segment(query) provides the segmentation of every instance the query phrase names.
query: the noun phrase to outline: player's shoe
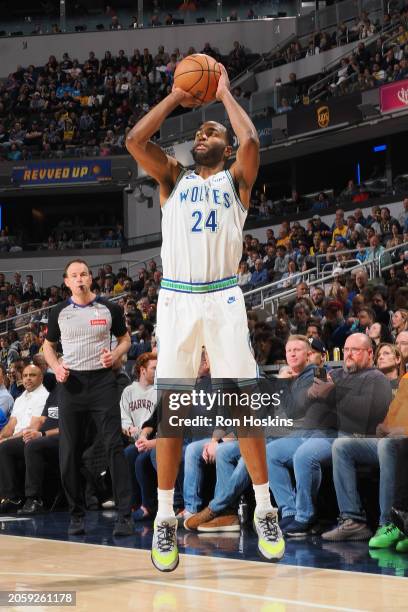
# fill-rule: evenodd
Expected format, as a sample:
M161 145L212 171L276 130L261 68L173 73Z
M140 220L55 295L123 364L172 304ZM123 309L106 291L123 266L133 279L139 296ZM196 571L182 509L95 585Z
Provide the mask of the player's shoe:
M255 513L253 522L254 528L258 536L258 550L261 557L265 560L271 562L279 561L284 556L285 548L285 542L280 528L278 522L278 517L276 512L269 512L263 517L258 517Z
M179 554L177 544L177 528L178 522L176 518L170 518L162 520L155 520L154 525L154 530L151 557L153 565L160 571L165 572L173 571L177 568L179 561Z

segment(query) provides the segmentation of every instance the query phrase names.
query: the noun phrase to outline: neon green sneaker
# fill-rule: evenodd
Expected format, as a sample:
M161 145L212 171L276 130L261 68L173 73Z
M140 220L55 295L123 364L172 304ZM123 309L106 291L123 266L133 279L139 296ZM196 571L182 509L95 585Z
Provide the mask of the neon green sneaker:
M403 534L396 526L391 523L391 524L380 526L377 530L375 534L369 541L369 548L387 548L395 545L401 538Z
M273 512L269 512L264 518L257 517L255 513L253 523L254 529L258 536L258 552L263 559L270 562L278 561L284 556L285 548L285 542L279 527L277 513Z
M171 518L159 521L155 520L154 525L154 530L151 557L153 565L160 571L165 572L169 572L175 570L179 563L179 556L177 544L177 528L178 522L176 518Z
M408 538L405 537L398 542L396 546L396 551L400 553L408 553Z

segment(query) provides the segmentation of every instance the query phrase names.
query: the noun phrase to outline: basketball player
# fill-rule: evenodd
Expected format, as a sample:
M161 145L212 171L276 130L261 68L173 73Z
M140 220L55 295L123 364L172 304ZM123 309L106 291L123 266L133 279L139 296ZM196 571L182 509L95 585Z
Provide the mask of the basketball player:
M214 121L205 122L197 131L192 152L196 167L194 171L183 168L179 162L150 141L168 115L178 106L193 107L198 105L193 96L174 86L172 92L134 126L127 138L127 148L141 167L159 183L162 212L162 248L163 278L159 295L156 332L159 350L156 374L158 381L173 379L195 379L199 368L202 344L206 346L213 378L253 381L257 376L257 366L250 348L246 312L242 293L237 284L236 274L242 253L242 231L249 205L251 192L259 167L259 142L256 130L249 117L232 96L227 71L222 65L216 96L217 100L223 103L239 143L235 161L229 171L224 168L232 152L232 144L227 128ZM159 571L172 571L179 565L176 532L177 524L173 507L174 486L181 456L182 439L160 437L157 442L158 476L158 512L155 520L151 560ZM271 506L263 438L240 438L240 449L253 482L256 501L254 524L258 537L258 549L264 560L278 561L284 554L284 543L278 524L276 511Z

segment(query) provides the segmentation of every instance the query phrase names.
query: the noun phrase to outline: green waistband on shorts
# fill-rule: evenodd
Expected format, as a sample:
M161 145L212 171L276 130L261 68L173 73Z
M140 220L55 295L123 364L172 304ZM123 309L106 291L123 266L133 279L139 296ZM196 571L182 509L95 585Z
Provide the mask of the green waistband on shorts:
M192 283L162 278L161 283L161 288L164 289L178 292L198 294L214 292L237 286L237 276L230 277L207 283Z

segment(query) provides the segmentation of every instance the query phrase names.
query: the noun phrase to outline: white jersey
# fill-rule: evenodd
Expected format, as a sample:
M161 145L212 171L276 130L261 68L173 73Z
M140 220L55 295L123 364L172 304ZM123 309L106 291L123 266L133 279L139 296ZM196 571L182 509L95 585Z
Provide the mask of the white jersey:
M144 388L139 382L134 382L123 390L120 402L121 414L121 423L123 429L127 429L132 426L141 428L144 422L150 418L156 409L157 399L157 392L153 385Z
M186 170L181 172L173 191L162 208L162 231L163 241L161 253L163 272L162 287L177 290L177 286L171 286L172 281L179 283L210 283L223 279L233 279L236 284L236 276L242 253L242 234L247 211L241 202L235 188L231 174L227 169L205 179L191 170Z

